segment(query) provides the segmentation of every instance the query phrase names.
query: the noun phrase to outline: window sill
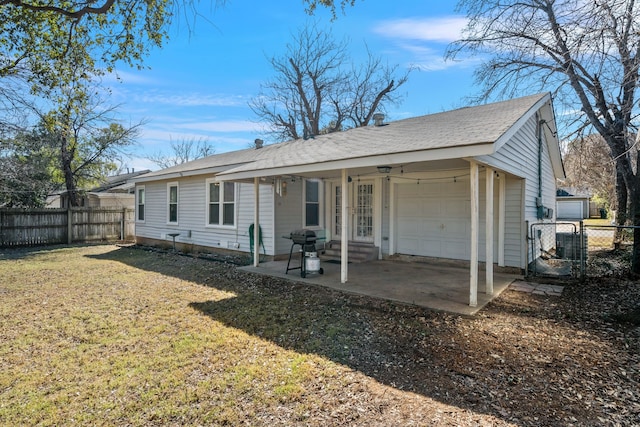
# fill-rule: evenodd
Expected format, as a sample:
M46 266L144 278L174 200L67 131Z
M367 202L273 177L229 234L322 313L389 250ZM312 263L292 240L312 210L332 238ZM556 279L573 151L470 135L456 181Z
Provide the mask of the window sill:
M205 227L206 229L229 230L237 230L237 227L235 226L215 225L213 224L206 224Z

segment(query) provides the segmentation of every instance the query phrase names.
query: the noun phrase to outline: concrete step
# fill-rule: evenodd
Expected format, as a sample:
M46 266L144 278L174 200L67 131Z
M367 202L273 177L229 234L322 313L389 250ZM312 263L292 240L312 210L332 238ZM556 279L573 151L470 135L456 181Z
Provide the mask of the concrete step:
M378 258L379 249L371 243L349 242L348 247L348 260L351 262L364 262L374 260ZM324 260L328 260L339 261L341 258L341 241L330 241L325 246L324 252L321 258Z

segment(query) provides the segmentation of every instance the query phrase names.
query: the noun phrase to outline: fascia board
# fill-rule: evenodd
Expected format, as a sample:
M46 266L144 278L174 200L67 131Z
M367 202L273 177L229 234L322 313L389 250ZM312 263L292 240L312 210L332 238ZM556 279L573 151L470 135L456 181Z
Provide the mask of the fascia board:
M134 178L129 181L135 183L140 183L156 181L173 180L185 177L197 176L202 175L215 175L223 171L230 169L230 166L222 166L220 167L215 167L199 169L179 171L164 174L160 174L147 177L143 176Z
M214 178L219 181L240 181L257 177L285 175L291 175L322 172L331 170L352 169L364 167L372 167L383 165L405 164L426 161L433 161L485 155L493 153L493 142L466 146L450 147L441 149L389 154L377 156L364 157L327 162L299 165L295 165L234 172L230 170L219 174Z

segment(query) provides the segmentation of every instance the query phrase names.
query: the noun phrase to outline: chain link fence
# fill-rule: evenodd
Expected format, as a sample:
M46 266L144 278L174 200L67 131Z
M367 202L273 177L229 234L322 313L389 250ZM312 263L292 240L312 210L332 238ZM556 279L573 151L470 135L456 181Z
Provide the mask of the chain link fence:
M550 277L584 279L588 277L621 277L626 275L630 272L634 229L639 227L608 225L593 225L581 221L575 222L535 223L529 225L527 238L529 255L528 259L532 259L528 266L527 277Z

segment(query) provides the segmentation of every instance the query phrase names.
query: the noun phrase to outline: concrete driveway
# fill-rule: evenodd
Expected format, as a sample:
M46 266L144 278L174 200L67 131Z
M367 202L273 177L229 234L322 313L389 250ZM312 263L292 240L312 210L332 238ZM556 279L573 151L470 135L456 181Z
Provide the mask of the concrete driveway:
M342 291L426 307L432 309L467 315L474 315L509 286L514 280L523 279L521 275L494 273L494 294L489 296L485 292L484 270L479 272L478 296L478 306L469 307L469 267L388 260L380 260L365 263L350 263L348 269L348 283L340 283L340 265L322 261L323 274L308 275L303 279L300 275L300 270L293 270L285 274L287 261L277 261L261 263L258 267L242 267L242 270L325 287ZM300 265L298 259L292 261L292 266Z

